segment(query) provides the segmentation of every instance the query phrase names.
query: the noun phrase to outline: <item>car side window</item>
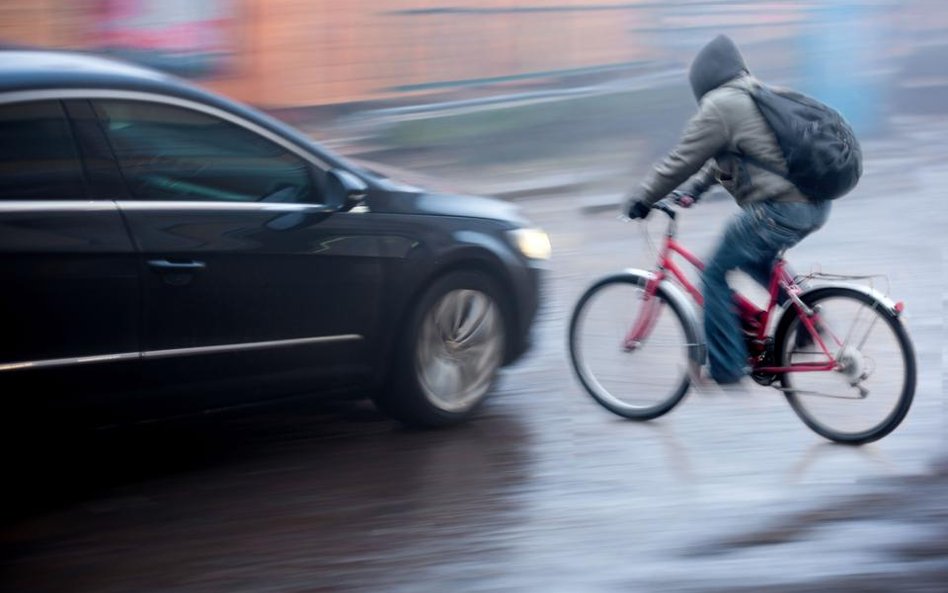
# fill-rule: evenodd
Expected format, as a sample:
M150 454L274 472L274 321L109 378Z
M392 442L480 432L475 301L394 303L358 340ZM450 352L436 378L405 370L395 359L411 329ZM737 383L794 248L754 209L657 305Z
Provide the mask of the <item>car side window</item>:
M304 159L251 130L205 113L179 107L147 102L101 100L93 104L133 197L140 200L266 202L310 203L320 201L320 172Z
M75 141L61 103L57 101L40 101L0 105L0 200L35 199L45 200L82 199L86 197L85 182L81 163Z

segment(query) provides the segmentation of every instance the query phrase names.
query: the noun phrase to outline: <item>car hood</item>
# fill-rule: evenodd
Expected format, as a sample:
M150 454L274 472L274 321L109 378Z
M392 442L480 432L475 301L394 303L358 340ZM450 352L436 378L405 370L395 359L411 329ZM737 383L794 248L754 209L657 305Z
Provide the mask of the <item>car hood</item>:
M411 171L407 171L368 161L351 159L365 178L367 173L375 190L371 192L367 201L370 209L375 212L466 217L503 221L515 226L525 226L529 224L518 206L502 199L464 194L451 187L448 182Z
M522 213L519 207L501 199L487 197L448 193L429 192L425 190L400 187L374 193L368 199L369 208L374 212L406 214L465 217L495 220L506 222L513 226L527 226L529 222Z
M452 186L447 180L420 173L418 171L401 168L377 162L357 158L347 157L349 164L354 165L358 172L370 176L374 180L383 182L386 187L419 191L423 188L427 191L446 194L460 193L457 188Z

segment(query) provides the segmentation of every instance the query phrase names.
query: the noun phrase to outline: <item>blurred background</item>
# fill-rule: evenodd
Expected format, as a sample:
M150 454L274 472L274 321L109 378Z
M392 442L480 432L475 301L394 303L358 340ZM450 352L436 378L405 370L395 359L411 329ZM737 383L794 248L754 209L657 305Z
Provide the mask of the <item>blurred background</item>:
M268 111L310 133L318 142L398 177L510 199L552 235L554 254L535 347L526 359L504 373L484 417L450 431L413 433L350 404L198 419L97 437L91 444L60 444L56 466L40 467L53 483L0 534L0 589L15 591L636 591L943 591L948 580L945 438L945 186L948 181L948 4L942 0L0 0L0 45L67 49L110 55L159 68ZM840 110L857 129L865 155L865 175L853 195L837 202L829 225L793 250L794 260L847 273L885 273L897 298L904 299L920 367L917 396L906 422L881 442L857 449L829 445L808 431L777 394L741 399L697 393L666 419L648 424L625 423L601 411L582 392L565 364L565 326L578 294L598 275L651 261L633 227L614 220L622 195L675 141L695 106L686 71L697 50L719 32L733 36L757 77L812 94ZM719 199L688 213L681 230L685 243L706 254L735 205Z
M107 0L6 0L0 4L0 43L72 49L115 55L184 76L210 88L280 115L347 153L463 178L461 167L556 157L609 158L619 155L635 174L671 145L694 106L684 74L697 49L719 32L735 38L754 72L766 81L794 86L840 109L863 136L885 134L897 114L940 113L948 103L948 84L943 65L948 57L948 11L939 0L828 0L819 2L712 0L627 1L561 0L480 0L463 4L444 0Z

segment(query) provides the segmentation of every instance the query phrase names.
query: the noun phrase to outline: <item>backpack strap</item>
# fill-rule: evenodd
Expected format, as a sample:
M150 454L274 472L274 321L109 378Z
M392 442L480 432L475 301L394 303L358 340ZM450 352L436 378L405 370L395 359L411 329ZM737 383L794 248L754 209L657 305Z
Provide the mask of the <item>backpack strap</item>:
M786 173L779 170L774 166L744 153L738 153L737 156L746 162L751 164L756 167L778 176L793 183ZM769 129L773 132L772 128L764 115L760 110L755 94L758 89L765 87L764 83L758 80L754 80L749 86L747 93L761 117L764 121Z

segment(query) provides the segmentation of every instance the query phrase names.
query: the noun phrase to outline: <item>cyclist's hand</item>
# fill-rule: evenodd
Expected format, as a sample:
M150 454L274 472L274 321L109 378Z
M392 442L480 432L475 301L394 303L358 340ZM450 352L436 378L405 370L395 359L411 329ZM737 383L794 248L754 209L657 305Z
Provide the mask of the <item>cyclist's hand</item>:
M631 219L644 219L650 214L651 207L642 200L632 200L627 205L627 216Z
M684 193L675 191L672 195L672 199L676 205L682 208L689 208L697 202L697 198L689 194Z

